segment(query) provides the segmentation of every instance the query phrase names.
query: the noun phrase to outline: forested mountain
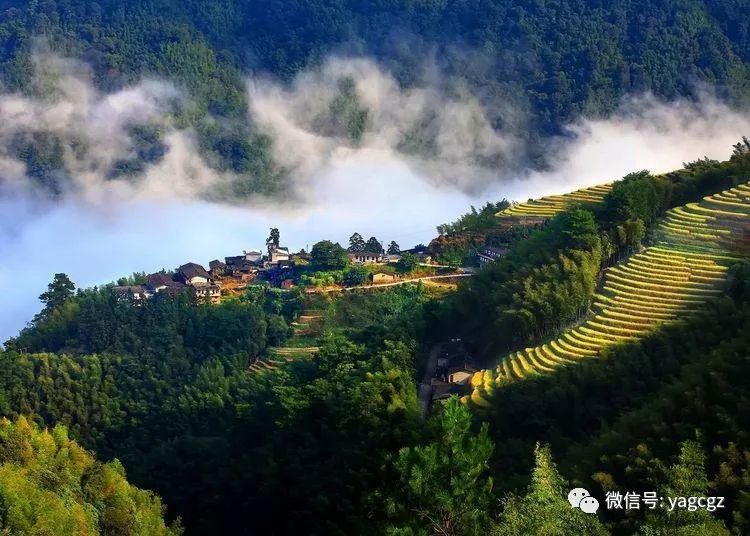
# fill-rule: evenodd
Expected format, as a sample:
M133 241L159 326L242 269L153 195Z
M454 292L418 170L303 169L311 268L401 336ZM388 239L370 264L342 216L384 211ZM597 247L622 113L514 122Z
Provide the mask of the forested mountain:
M214 304L199 303L194 296L158 294L138 305L118 298L111 287L78 290L60 273L42 295L45 308L0 354L0 412L34 435L39 433L28 421L48 426L65 425L72 437L103 459L117 458L136 485L154 490L164 499L167 519L179 519L187 534L511 534L744 534L749 529L747 407L750 264L737 257L720 292L690 315L673 319L639 339L611 345L598 357L495 388L481 407L452 398L436 405L425 423L415 387L434 349L447 339L461 335L476 357L491 358L497 348L519 349L537 338L553 337L579 314L601 279L601 269L638 250L668 209L741 184L744 192L750 161L750 141L744 140L728 162L700 160L668 174L634 173L613 184L597 202L565 206L541 227L504 237L509 251L450 294L415 284L357 293L311 294L253 286L239 296ZM570 507L565 496L572 487L584 487L602 503L607 492L658 492L666 496L720 496L726 499L722 509L601 509L596 516ZM272 347L286 342L302 308L314 309L324 326L315 351L266 371L248 366ZM491 208L508 210L501 202L440 227L445 236L499 232L489 216ZM750 213L743 204L733 231L740 246ZM42 499L53 517L56 498ZM12 511L2 502L0 522Z
M210 304L191 289L169 286L136 295L145 273L98 287L79 289L61 272L41 295L42 311L0 349L0 534L292 534L425 536L747 534L750 530L750 250L750 140L744 137L724 163L704 158L667 174L636 171L610 184L521 204L496 199L439 228L437 239L377 268L387 280L419 270L444 270L461 283L431 286L419 283L340 291L333 283L359 285L376 273L356 263L334 237L290 257L273 228L268 247L287 259L271 268L239 258L238 283ZM630 95L653 94L660 99L695 98L705 91L738 108L750 104L750 6L743 0L509 0L360 2L240 0L10 0L0 4L0 196L32 184L18 199L64 196L70 186L110 185L115 200L161 161L159 199L186 194L214 201L239 202L258 194L290 199L290 168L306 143L286 143L253 110L253 91L271 88L288 119L307 113L304 133L341 144L313 146L313 152L362 146L384 110L368 108L354 77L370 68L392 74L395 89L383 93L391 120L419 108L381 148L434 160L444 141L460 175L469 159L496 178L509 171L555 164L560 139L578 118L606 118ZM650 308L657 321L633 337L608 335L634 319L610 316L605 345L577 339L582 359L560 359L554 366L494 377L481 371L555 343L589 314L606 285L605 273L652 290L627 299L635 311L649 309L645 296L671 303L684 282L692 308ZM724 496L721 509L604 509L604 494L630 491L676 497ZM449 345L461 348L457 370L472 379L462 386L430 376ZM683 257L639 257L661 234L687 236ZM331 57L365 58L354 71L330 69L337 79L306 99ZM573 487L584 487L603 504L596 515L570 506L565 496ZM719 264L689 252L702 237L732 249ZM384 254L381 242L354 234L350 253ZM480 269L458 273L452 268L475 260L481 248L493 250ZM655 290L626 259L670 282ZM443 125L462 125L470 136L443 140ZM260 284L248 284L258 270L278 270ZM673 264L704 263L694 273ZM181 165L198 172L182 182ZM437 386L446 388L445 398L430 399ZM314 343L298 334L315 329ZM228 267L212 260L211 273ZM464 142L482 150L462 153ZM429 256L446 266L424 265ZM138 248L159 247L155 239Z
M248 120L244 76L260 73L288 81L303 69L319 64L329 53L372 57L406 87L435 82L450 94L473 93L485 106L492 128L528 142L515 149L518 161L502 165L540 164L551 156L542 138L561 133L561 127L579 116L600 117L612 112L626 94L650 92L667 99L694 94L707 88L733 103L747 102L750 73L750 10L743 1L664 0L567 1L378 2L186 1L161 0L128 2L59 0L39 2L6 2L0 16L0 78L8 90L32 91L33 52L45 51L81 59L92 66L98 87L111 91L149 75L165 78L188 90L194 101L179 114L181 125L194 125L200 134L203 154L218 168L238 172L243 178L233 187L233 196L283 189L283 171L271 161L268 134ZM59 164L59 143L40 134L33 148L20 148L25 162L45 177ZM369 112L350 102L352 95L343 90L341 102L331 104L335 122L345 123L355 142ZM153 131L138 132L140 160L158 158L160 149ZM143 165L132 161L117 172L129 173Z

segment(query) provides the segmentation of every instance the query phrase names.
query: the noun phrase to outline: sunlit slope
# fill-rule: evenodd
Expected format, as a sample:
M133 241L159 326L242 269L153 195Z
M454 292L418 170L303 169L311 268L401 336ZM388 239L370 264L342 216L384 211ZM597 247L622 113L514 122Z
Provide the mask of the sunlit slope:
M499 217L522 217L549 218L567 209L576 204L587 203L598 203L602 201L604 197L612 188L612 184L604 184L560 195L554 195L540 198L523 203L515 204L496 214Z
M589 319L563 333L560 337L542 345L514 352L502 359L496 369L478 372L472 380L474 391L471 398L478 405L486 404L485 398L498 386L539 374L551 373L558 367L573 364L582 359L596 358L603 348L621 342L637 339L662 324L693 313L710 299L721 294L729 265L747 252L748 234L750 230L750 185L742 185L690 204L670 210L654 232L654 245L632 256L628 260L606 270L602 292L595 295Z
M705 198L699 203L693 203L669 210L656 235L656 239L664 242L702 248L710 247L725 249L732 251L746 251L750 244L750 185L744 184Z

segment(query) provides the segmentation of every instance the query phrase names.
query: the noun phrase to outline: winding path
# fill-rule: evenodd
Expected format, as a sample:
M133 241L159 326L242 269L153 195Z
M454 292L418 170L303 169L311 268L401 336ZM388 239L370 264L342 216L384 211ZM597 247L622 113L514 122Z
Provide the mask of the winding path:
M349 287L334 287L312 288L306 289L305 292L310 293L320 293L341 292L359 290L367 290L384 288L423 281L467 277L474 275L473 273L462 272L461 273L425 276L406 279L402 279L387 283L373 284Z

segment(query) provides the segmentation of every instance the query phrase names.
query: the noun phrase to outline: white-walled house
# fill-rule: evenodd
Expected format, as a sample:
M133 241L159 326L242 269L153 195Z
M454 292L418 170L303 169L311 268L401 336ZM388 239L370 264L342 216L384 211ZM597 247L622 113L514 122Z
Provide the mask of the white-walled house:
M278 263L282 261L290 261L290 253L288 248L284 247L274 247L269 250L270 263L274 264Z
M252 263L259 263L263 257L263 253L259 251L251 250L253 251L244 251L243 249L243 253L246 260Z
M370 264L382 262L383 257L380 253L376 253L365 251L360 252L351 252L347 255L352 263L361 264Z

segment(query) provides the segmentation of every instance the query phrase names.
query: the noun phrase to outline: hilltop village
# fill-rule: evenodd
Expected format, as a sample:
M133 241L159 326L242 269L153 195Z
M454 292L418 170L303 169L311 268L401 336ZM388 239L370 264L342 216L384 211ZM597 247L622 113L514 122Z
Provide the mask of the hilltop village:
M265 250L244 250L241 255L226 256L223 261L218 259L210 260L208 267L191 261L171 271L164 270L149 274L142 273L118 280L111 288L123 300L129 299L135 303L148 299L157 293L175 294L192 291L200 302L220 303L222 297L239 296L248 286L261 284L288 290L301 287L310 292L325 292L349 288L393 284L426 278L439 278L465 274L469 271L457 265L444 265L434 262L428 247L421 245L402 251L396 242L391 242L386 250L378 240L373 237L366 241L356 232L350 239L349 248L345 249L339 244L327 240L316 243L309 252L302 250L295 252L281 245L278 229L271 229ZM493 248L486 248L476 256L480 263L499 253Z

